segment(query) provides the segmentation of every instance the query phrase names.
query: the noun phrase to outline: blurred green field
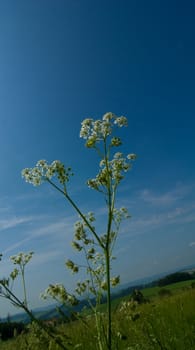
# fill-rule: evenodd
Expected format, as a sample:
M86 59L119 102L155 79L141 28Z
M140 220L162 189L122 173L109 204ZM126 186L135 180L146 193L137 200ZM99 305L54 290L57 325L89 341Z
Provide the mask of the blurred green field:
M191 287L192 281L186 281L173 284L162 288L171 290L172 295L159 296L159 291L163 289L158 287L147 288L142 291L145 297L149 298L150 302L144 303L139 305L135 302L131 302L129 297L122 298L113 301L113 350L195 350L195 288ZM63 342L67 349L92 350L97 350L97 342L94 315L87 315L80 320L56 326L53 330ZM0 343L0 349L5 350L59 350L60 348L45 334L36 325L32 325L28 333L21 335L10 341ZM102 330L104 329L106 314L105 305L102 305L100 312Z
M164 289L168 290L172 293L176 293L181 291L183 289L189 288L195 280L187 280L189 281L184 281L175 283L162 287L158 287L146 288L142 290L144 296L150 298L158 296L160 290Z

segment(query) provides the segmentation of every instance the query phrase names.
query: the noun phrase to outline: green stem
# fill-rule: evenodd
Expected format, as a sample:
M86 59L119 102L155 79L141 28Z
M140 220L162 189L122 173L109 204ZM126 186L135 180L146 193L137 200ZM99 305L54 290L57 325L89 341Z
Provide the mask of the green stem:
M107 346L108 350L111 350L112 348L112 325L111 304L111 296L110 279L110 260L109 251L107 250L105 250L106 268L107 287L107 309L108 315L107 332Z
M107 150L106 138L104 141L105 162L107 173L107 182L108 210L108 214L107 233L106 246L104 251L105 253L106 270L107 290L107 311L108 315L107 332L107 346L108 350L112 350L112 324L111 303L111 295L110 276L110 268L111 270L110 261L110 237L112 225L114 202L115 196L114 198L114 193L112 193L112 180L110 174L110 170L108 161L109 157L109 150Z
M37 319L24 303L20 301L6 285L3 285L3 287L6 291L7 293L5 297L11 301L14 305L23 309L27 314L30 318L30 320L34 322L50 336L55 342L58 345L64 350L68 350L61 342L60 340L55 337L56 336L52 334L46 325L44 325L41 321Z
M27 309L28 304L27 303L27 296L26 287L24 273L24 266L23 269L20 265L21 270L22 280L23 285L24 297L24 304Z
M82 213L75 203L67 193L61 189L54 183L51 180L47 179L48 182L56 189L62 194L63 194L72 206L77 212L81 217L92 233L95 237L97 241L102 248L103 249L105 248L101 240L98 236L94 229L90 224L86 218L84 214L82 214Z

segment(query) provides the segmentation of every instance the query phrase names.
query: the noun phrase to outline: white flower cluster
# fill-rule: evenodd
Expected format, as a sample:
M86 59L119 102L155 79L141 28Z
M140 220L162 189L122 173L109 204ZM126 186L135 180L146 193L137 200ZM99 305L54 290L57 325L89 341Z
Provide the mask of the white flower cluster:
M73 274L74 273L77 273L79 270L78 264L77 266L72 260L68 259L65 264L67 268L71 270Z
M15 268L10 274L10 278L13 280L15 280L17 277L19 273L19 270Z
M119 313L121 313L125 319L133 321L135 321L139 318L141 314L138 308L138 302L133 300L128 300L130 301L125 301L121 303L119 310Z
M124 301L121 303L119 311L121 312L130 313L128 312L133 311L137 308L138 304L136 301L130 300L128 301Z
M135 159L136 157L134 154L128 155L125 158L121 152L116 152L118 153L115 153L112 160L106 162L104 159L100 161L100 166L101 170L100 171L94 179L89 179L87 182L88 186L93 189L100 191L100 186L107 187L109 184L110 179L112 181L112 185L118 185L120 182L124 177L123 173L128 171L131 167L132 166L131 161Z
M119 275L115 277L112 277L110 281L111 281L111 285L114 287L118 285L120 282L120 276Z
M87 235L87 231L88 227L85 221L83 219L81 220L76 222L74 226L74 230L75 232L74 236L75 240L80 241L81 241L86 245L95 243L94 242L94 240L90 238L90 240ZM89 213L85 215L85 217L88 223L91 225L95 220L94 214L91 212L89 212ZM96 228L94 226L90 226L94 229ZM76 249L79 250L78 247L75 246Z
M84 225L82 221L77 221L74 226L75 234L75 239L80 240L78 241L86 239L87 235L86 234L86 227L85 229Z
M107 284L106 280L103 280L101 283L100 288L101 286L102 290L106 291L107 289Z
M43 299L48 299L46 298L50 297L63 303L65 303L69 304L73 306L78 304L78 301L74 295L68 293L65 288L62 284L50 284L48 288L46 290L41 296Z
M121 221L125 219L129 219L131 217L129 213L128 212L127 208L123 207L119 208L121 209L114 208L113 215L113 219L118 230L121 223Z
M93 120L92 118L88 118L84 120L81 124L80 137L86 139L86 146L90 148L96 146L96 142L101 141L99 140L104 140L110 135L111 135L114 125L118 126L119 127L127 126L127 118L123 116L119 117L118 117L114 114L110 112L107 113L102 116L102 120ZM113 146L118 146L122 143L121 142L119 138L113 138L111 142L112 147Z
M24 253L22 252L17 255L13 256L10 257L10 259L15 265L19 265L24 267L31 259L34 253L35 252Z
M115 276L117 277L112 277L110 280L111 285L112 287L116 287L120 282L120 276ZM104 280L101 282L101 286L102 290L106 291L107 289L107 284L106 280Z
M66 168L65 167L63 163L62 163L58 160L53 161L51 164L48 164L46 160L39 160L34 168L26 168L22 170L22 177L24 177L26 181L34 185L35 186L39 186L43 181L48 179L49 181L52 177L56 176L61 184L65 185L65 183L69 181L70 176L73 175L70 167Z
M89 284L89 280L85 281L87 282L77 282L77 287L75 288L75 292L79 295L83 295L81 294L85 293L86 290Z

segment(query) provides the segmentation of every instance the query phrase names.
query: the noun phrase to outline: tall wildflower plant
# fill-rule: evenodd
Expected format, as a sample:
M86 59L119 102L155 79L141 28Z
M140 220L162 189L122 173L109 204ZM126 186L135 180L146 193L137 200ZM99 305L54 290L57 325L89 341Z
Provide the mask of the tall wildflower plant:
M3 278L5 279L0 280L0 296L1 296L8 299L14 306L19 307L23 307L25 311L28 309L28 305L27 294L25 278L25 270L26 266L29 262L33 256L33 252L25 253L22 252L17 255L13 256L10 257L11 262L16 266L10 274L8 278ZM19 276L21 276L23 291L23 301L19 300L13 292L13 287L15 279ZM2 256L1 254L0 259L1 261Z
M23 310L28 316L32 323L34 327L38 326L39 330L41 329L43 333L56 343L59 347L64 350L69 350L61 339L60 339L58 334L39 319L35 317L33 313L30 309L28 303L26 285L25 276L25 272L26 266L30 261L34 253L32 252L27 253L21 252L19 254L10 257L11 262L16 266L11 272L8 278L4 278L0 280L0 297L4 298L10 301L11 304L18 308ZM23 299L17 296L14 290L14 282L20 275L23 289ZM67 345L70 343L68 338L64 336ZM2 258L2 254L0 254L0 262Z
M85 146L96 151L100 159L98 172L95 178L89 179L87 182L88 187L103 196L107 209L107 221L104 233L96 231L95 222L95 215L91 212L85 215L70 196L68 190L68 183L72 175L72 171L70 167L65 167L60 161L56 160L49 164L44 160L40 160L34 168L27 168L22 171L22 175L26 181L37 187L46 181L53 187L62 194L79 215L79 221L75 223L75 231L72 243L73 248L80 252L84 253L86 260L86 266L87 277L83 282L78 282L75 291L75 295L69 294L63 285L50 285L44 295L45 298L50 296L65 303L68 301L75 305L81 295L94 296L96 303L91 302L91 306L95 314L99 349L112 349L112 324L111 301L111 287L117 285L120 281L120 276L111 276L111 262L113 258L113 250L120 227L121 221L129 216L126 208L119 208L115 207L117 190L126 173L131 169L132 163L136 158L135 154L124 154L115 150L123 144L119 137L113 134L117 128L127 127L127 118L123 116L119 117L110 112L103 115L102 119L95 120L90 118L84 120L81 124L80 137L85 140ZM106 324L97 310L97 306L101 301L103 295L106 295L107 301L107 307ZM81 267L75 262L68 260L65 265L74 273L78 273Z

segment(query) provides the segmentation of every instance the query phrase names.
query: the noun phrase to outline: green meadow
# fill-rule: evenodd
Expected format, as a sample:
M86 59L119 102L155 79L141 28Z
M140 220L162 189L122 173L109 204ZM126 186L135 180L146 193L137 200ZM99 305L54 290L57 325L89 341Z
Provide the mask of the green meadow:
M143 291L143 295L146 297L153 298L159 295L159 293L163 288L163 290L165 289L169 291L171 292L169 293L179 293L182 291L180 290L185 290L185 289L190 287L193 282L193 280L186 280L188 281L183 281L171 284L164 287L160 287L158 286L150 288L145 288Z
M146 301L140 304L131 300L130 296L116 299L112 302L113 316L113 331L112 340L113 348L117 350L195 350L195 288L191 288L193 280L171 284L162 288L156 287L144 289L141 291ZM94 315L90 314L86 315L81 313L78 320L76 320L51 326L51 330L63 341L65 348L69 349L90 350L95 350L97 342ZM0 343L0 349L5 350L11 350L15 349L20 350L60 350L59 346L34 324L29 326L27 331L11 340ZM101 326L103 332L106 318L105 306L101 305L99 312L101 319Z

